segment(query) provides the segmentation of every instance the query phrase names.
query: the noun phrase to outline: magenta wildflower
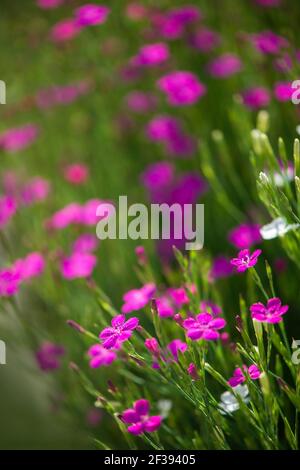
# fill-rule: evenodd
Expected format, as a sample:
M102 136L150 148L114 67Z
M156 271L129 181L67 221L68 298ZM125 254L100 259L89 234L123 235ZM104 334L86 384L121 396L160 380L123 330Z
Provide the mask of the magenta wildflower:
M157 338L147 338L145 341L145 346L148 350L150 352L153 354L158 354L159 352L159 345L157 340L155 339Z
M191 45L192 46L198 50L204 53L208 53L210 52L218 46L220 42L220 36L215 32L211 30L206 28L202 28L194 33L190 38L189 41Z
M171 105L176 106L191 105L197 102L200 98L206 94L206 86L201 83L196 75L191 72L181 71L176 71L168 74L159 79L157 83L159 89L167 94L168 101Z
M28 182L23 188L21 196L22 201L24 205L28 205L45 200L48 196L50 191L50 183L45 179L40 177L36 177Z
M213 340L217 340L220 336L219 330L225 327L226 321L222 318L213 318L212 314L206 313L200 313L195 318L191 317L183 321L183 326L187 331L187 337L193 340L198 340L203 339L209 341Z
M81 220L82 210L80 205L76 203L71 203L53 214L53 215L48 223L48 227L56 229L62 229L73 223L80 223Z
M230 261L227 257L221 255L217 257L213 260L213 262L212 267L209 273L209 281L212 282L220 278L224 278L229 276L232 275L233 271L233 267Z
M281 316L288 312L289 307L286 305L282 305L280 298L272 298L268 300L268 301L266 306L260 302L253 304L250 308L252 319L253 319L259 322L265 323L269 323L273 324L281 322L283 318Z
M6 225L15 213L17 209L17 205L14 197L10 196L3 196L1 197L0 198L0 230Z
M233 375L228 381L228 384L233 388L238 386L246 381L246 377L245 374L247 373L250 378L250 379L255 380L259 379L261 375L261 372L257 365L253 364L248 369L244 364L243 368L238 368L234 370Z
M117 356L115 352L107 349L102 346L103 345L98 344L94 344L90 348L89 347L88 354L90 358L90 363L89 363L91 368L97 368L103 366L108 366L113 362L116 360Z
M89 171L88 167L84 164L80 163L74 163L69 165L68 165L64 168L63 173L65 180L72 184L77 185L78 185L82 184L86 182L89 176Z
M75 22L73 18L69 18L71 19L67 19L60 21L53 26L50 32L50 37L53 42L58 43L69 41L76 37L79 33L80 29Z
M262 87L257 87L255 88L251 88L242 93L242 96L243 102L248 108L256 110L257 109L263 108L268 106L270 102L270 94L268 90L266 88Z
M91 4L87 4L80 7L75 10L75 24L80 27L92 26L101 24L105 22L110 11L108 7L101 5Z
M186 289L182 287L178 287L180 288L170 288L168 289L168 293L172 299L174 303L177 308L182 308L182 306L188 304L189 302L189 298L186 292Z
M240 249L244 249L249 248L253 245L258 243L262 241L262 238L260 234L260 226L257 224L246 224L246 223L238 226L233 229L229 232L228 239L236 248Z
M71 256L64 258L61 263L61 268L60 266L62 276L66 279L71 280L77 278L83 278L90 277L95 267L97 262L97 257L89 253L79 252L74 252Z
M44 258L42 254L38 252L33 252L29 254L24 258L15 261L14 266L15 270L19 275L22 280L27 280L36 277L40 276L43 272L45 268L45 262Z
M19 272L13 266L8 268L2 269L0 271L0 297L9 297L15 295L18 291L22 280Z
M243 249L245 250L241 250L238 254L238 257L231 260L231 264L235 266L236 266L238 272L243 272L252 267L255 266L262 251L258 249L259 250L255 250L251 255L249 250L247 249Z
M73 252L80 252L84 253L92 252L96 250L99 244L99 240L97 238L94 234L86 233L81 235L75 240L75 241L73 245Z
M140 49L137 55L133 60L134 64L139 66L148 67L159 65L165 62L169 59L169 54L170 56L168 45L161 43L151 44L145 45Z
M30 145L37 139L39 130L38 131L38 127L32 124L29 124L15 128L10 129L1 134L0 135L0 149L2 148L4 150L11 153L22 150L26 148Z
M284 38L278 35L271 31L264 31L258 34L252 36L252 41L254 45L258 51L264 54L269 54L273 55L277 54L284 48L288 46L288 41Z
M152 94L139 91L136 90L131 92L125 97L125 101L128 108L132 111L139 113L143 113L154 110L157 104L157 100L156 96Z
M237 73L241 70L242 66L241 60L234 54L227 53L222 55L210 62L208 66L208 71L212 77L224 79L231 76Z
M178 362L178 356L179 352L182 353L186 352L187 348L188 350L188 345L184 342L183 342L179 339L175 339L169 343L167 347L167 348L170 352L172 355L175 362Z
M190 375L193 380L198 380L199 378L199 377L196 366L194 363L190 363L187 369L188 374Z
M152 283L147 283L142 288L138 289L133 289L127 292L123 297L124 304L123 305L121 311L125 314L129 313L133 311L142 309L148 304L152 297L157 287Z
M163 318L172 317L173 317L175 313L174 309L170 300L167 296L162 296L158 298L157 297L156 301L159 317Z
M45 371L49 371L57 369L60 367L60 358L64 355L65 351L63 347L59 345L49 342L44 342L36 353L36 359L41 370Z
M162 421L162 417L158 415L156 416L149 416L149 410L150 408L148 400L144 399L139 399L133 404L133 408L128 409L123 412L121 418L123 422L130 425L127 429L130 434L139 435L145 432L155 432L160 426Z
M118 348L123 342L128 340L132 335L133 331L138 327L139 321L137 317L133 317L126 321L125 315L118 315L113 318L111 322L111 326L104 329L99 335L99 337L102 341L103 347L107 349Z
M279 82L275 84L274 89L274 93L277 100L281 102L285 102L290 101L294 92L294 90L292 87L292 83L290 82Z

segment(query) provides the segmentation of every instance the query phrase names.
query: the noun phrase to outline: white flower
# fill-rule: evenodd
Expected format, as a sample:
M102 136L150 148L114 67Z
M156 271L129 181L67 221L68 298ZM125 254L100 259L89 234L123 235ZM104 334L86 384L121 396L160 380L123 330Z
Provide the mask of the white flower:
M298 224L287 224L286 220L281 217L279 217L275 219L270 223L260 228L260 233L263 239L266 240L270 240L284 235L291 230L293 230L298 229L300 225Z
M224 414L229 414L239 409L239 403L237 399L234 394L234 393L227 391L223 393L222 392L221 398L220 396L221 402L219 403L219 407L221 414L226 415ZM247 404L250 401L249 392L247 385L238 385L238 386L234 388L234 392L240 396L243 402Z
M171 410L172 406L172 401L167 399L162 399L157 402L157 406L160 412L160 414L163 418L167 418Z

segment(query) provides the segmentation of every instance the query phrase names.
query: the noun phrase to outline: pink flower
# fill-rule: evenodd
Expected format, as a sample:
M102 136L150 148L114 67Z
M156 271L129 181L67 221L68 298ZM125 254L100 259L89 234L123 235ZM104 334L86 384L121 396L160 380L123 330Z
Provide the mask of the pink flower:
M262 238L260 234L260 228L258 224L241 224L230 231L228 237L229 241L237 248L242 249L249 248L253 245L262 241Z
M55 213L53 215L48 223L48 227L56 229L62 229L66 227L71 224L80 223L82 214L82 209L80 205L76 203L71 203Z
M52 9L56 8L64 3L64 0L37 0L36 2L38 7L39 7L43 9Z
M168 344L167 348L171 353L176 363L177 361L178 363L178 356L179 352L184 353L188 349L188 345L184 342L183 342L179 339L174 339L173 341Z
M292 88L292 84L289 82L279 82L275 84L274 91L275 96L278 101L282 102L286 102L291 100L294 89Z
M116 348L120 347L121 343L127 341L131 337L133 332L137 327L139 323L139 318L133 317L126 321L125 315L117 315L112 319L111 323L111 327L106 328L99 334L99 338L103 341L102 344L104 348L109 349Z
M74 252L71 256L63 259L61 263L61 268L60 266L62 276L66 279L71 280L77 278L83 278L90 277L95 267L97 262L97 257L89 253Z
M276 34L271 31L264 31L258 34L252 36L252 40L254 45L258 51L264 54L269 54L274 55L279 53L283 48L288 46L288 41L284 38Z
M4 150L11 153L27 148L30 145L37 139L38 133L38 127L32 124L29 124L15 128L10 129L1 134L0 135L0 149L2 148Z
M117 357L116 353L105 348L102 345L98 344L94 344L89 348L88 353L89 357L91 358L89 363L91 368L97 368L101 366L108 366L113 362L115 361Z
M156 416L149 416L149 408L150 408L148 400L143 399L139 399L133 404L133 408L128 409L123 412L121 418L123 422L130 425L127 429L130 434L139 435L145 432L155 432L160 426L162 421L162 417L158 415Z
M260 250L255 250L251 256L249 249L243 249L245 250L241 250L238 254L238 258L234 258L231 260L231 264L235 266L236 266L238 272L243 272L252 267L255 266L262 251Z
M288 311L289 307L286 305L281 306L281 300L278 298L272 298L268 300L267 305L266 306L259 302L252 305L250 308L252 319L253 319L259 322L265 323L269 323L273 324L278 323L282 321L282 316Z
M121 309L122 313L126 314L136 310L139 310L145 307L151 299L157 287L152 283L147 283L142 288L138 289L133 289L127 292L123 297L124 304Z
M52 28L50 32L50 37L53 42L58 43L68 41L74 38L79 34L80 30L80 28L78 27L73 19L67 19L59 22L55 24Z
M169 186L170 186L174 179L175 173L175 169L172 163L166 162L160 162L149 165L146 170L142 175L141 180L145 187L152 193L163 190Z
M206 86L201 83L196 75L190 72L180 71L176 71L166 75L159 79L157 83L158 87L161 91L165 92L167 96L169 104L174 106L191 105L197 102L202 96L206 94Z
M65 352L63 347L59 345L49 342L44 342L36 353L36 359L41 370L45 371L49 371L57 369L60 367L60 360L61 356L63 356Z
M159 317L164 318L170 317L174 316L175 312L173 307L169 299L165 296L160 296L162 297L157 298L156 301Z
M261 87L257 87L255 88L251 88L243 92L242 96L243 102L248 108L253 109L259 109L268 106L270 102L270 95L269 91L265 88Z
M75 10L75 24L80 27L84 27L89 26L102 24L106 21L107 17L111 10L106 6L93 4L87 4L80 7Z
M199 377L196 366L194 363L190 363L187 369L188 374L190 375L193 380L198 380L199 378Z
M144 266L148 263L148 259L146 251L144 247L142 246L138 246L135 248L135 252L137 259L138 263L142 266Z
M228 380L228 384L233 388L245 382L246 378L245 374L247 373L250 378L250 379L255 380L259 379L261 375L261 372L257 365L253 364L248 369L244 364L243 369L239 368L235 369L233 373L233 376Z
M217 257L213 260L213 264L211 269L209 273L209 281L213 283L216 279L223 278L230 276L233 272L233 267L231 264L230 260L226 257L221 255Z
M9 221L15 213L17 209L17 205L15 200L14 197L10 196L3 196L1 197L0 198L0 229L2 229Z
M89 171L88 167L84 164L80 163L75 163L73 164L67 165L64 169L63 173L65 180L72 184L77 185L78 185L82 184L86 182L89 176Z
M168 293L172 299L175 304L176 307L178 308L182 308L182 306L188 304L189 302L189 298L186 292L185 288L181 287L177 288L170 288L168 289Z
M155 339L157 338L147 338L145 341L145 346L152 354L157 355L159 352L159 345L157 340Z
M137 113L145 113L145 112L154 110L156 106L157 102L156 96L152 94L139 91L131 91L125 98L126 104L129 109Z
M14 263L14 267L16 271L19 275L22 280L27 280L36 277L40 276L43 272L45 268L45 262L44 258L41 253L37 252L32 252L24 258L18 260Z
M189 318L183 321L183 326L187 331L187 335L190 339L194 340L198 340L203 339L209 341L216 340L221 336L217 330L224 328L227 322L222 318L213 318L213 316L208 313L200 313L194 318Z
M139 66L148 67L159 65L165 62L169 59L169 54L170 56L168 45L161 43L157 43L153 44L149 44L142 47L139 51L137 56L133 60L134 64Z
M81 214L81 220L80 222L84 225L94 225L102 218L96 215L97 209L100 204L106 202L99 199L91 199L86 202L82 207ZM108 218L109 216L111 214L108 214Z
M42 201L46 199L49 193L50 189L50 185L48 181L40 177L36 177L28 182L23 188L21 196L23 204L28 205L33 204L31 203Z
M15 295L18 291L22 280L19 272L13 266L11 267L0 270L0 297L9 297Z
M215 32L211 30L206 28L202 28L194 33L190 38L189 42L193 47L204 53L208 53L210 52L218 46L220 42L220 36Z
M218 316L222 314L222 309L216 304L208 300L206 301L201 301L200 304L200 311L211 313L213 317L214 317Z
M239 58L235 54L226 53L213 60L208 66L208 71L210 75L216 78L221 78L221 79L229 77L239 72L242 68L242 64Z
M98 247L99 241L96 236L92 234L87 233L79 236L75 241L73 245L73 252L79 252L86 253L95 251Z

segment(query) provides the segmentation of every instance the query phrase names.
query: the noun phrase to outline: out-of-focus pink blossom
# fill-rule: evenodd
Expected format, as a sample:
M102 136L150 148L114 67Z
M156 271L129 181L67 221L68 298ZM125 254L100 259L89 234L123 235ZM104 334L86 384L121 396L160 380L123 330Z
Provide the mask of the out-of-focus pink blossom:
M81 222L82 208L80 204L75 203L71 203L66 206L52 215L52 216L48 223L48 227L55 229L62 229L68 226L68 225Z
M65 350L62 346L49 342L44 342L36 353L36 359L39 366L41 370L46 372L54 370L60 368L60 363L61 357L65 354Z
M89 170L88 168L85 164L81 163L74 163L69 165L68 165L64 168L63 173L65 180L72 184L77 185L78 185L82 184L86 182L89 176Z
M91 368L97 368L103 366L108 366L113 362L116 360L117 356L115 352L107 349L105 348L100 344L94 344L89 348L88 353L88 354L90 358L90 363L89 363Z
M3 227L7 226L6 225L16 212L17 208L17 204L15 198L11 196L5 196L0 196L0 231Z
M283 49L288 46L288 42L285 38L278 35L271 31L263 31L263 32L256 34L252 36L252 42L258 51L264 54L268 54L275 55L279 53Z
M274 89L274 93L277 100L281 102L285 102L290 101L295 90L292 87L292 83L290 82L279 82L275 84Z
M19 272L12 266L13 267L5 268L0 270L0 297L9 297L15 295L18 291L22 280Z
M73 252L86 252L86 253L95 251L97 248L99 244L99 240L97 238L94 234L86 233L81 235L75 240L75 241L73 245Z
M50 190L50 185L48 181L40 177L36 177L28 182L23 188L21 195L21 199L24 205L29 205L35 202L39 202L44 200L48 197Z
M176 71L168 74L159 79L157 83L158 88L166 94L168 99L169 104L173 106L178 106L191 105L195 103L202 97L206 94L206 86L202 84L196 75L191 72L181 71Z
M211 61L208 66L208 71L211 76L218 78L224 79L229 77L237 73L242 69L242 65L241 61L238 56L234 54L226 53Z
M195 48L201 52L205 53L209 53L217 47L221 41L220 36L216 32L206 28L202 28L191 35L189 39L189 43Z
M79 33L81 29L78 26L75 22L73 18L62 20L61 20L53 26L50 32L50 37L53 42L58 43L69 41L75 38Z
M141 47L137 55L133 59L133 63L138 66L147 67L155 66L160 65L166 62L169 58L170 54L168 45L164 43L155 43L151 44L145 45Z
M110 12L110 10L107 6L94 4L87 4L80 7L75 10L75 24L80 27L84 27L97 25L102 24L106 21L107 17Z
M213 261L212 267L209 273L209 281L212 282L220 278L224 278L229 276L232 275L233 271L233 267L231 264L230 259L224 256L220 255L221 256L216 257Z
M166 296L161 296L156 299L156 301L158 313L161 318L165 318L174 316L175 312L171 302L169 298Z
M43 272L45 268L45 262L44 258L42 254L38 252L32 252L24 258L17 260L14 264L14 268L19 275L22 281L25 280L31 279L31 278L40 276Z
M248 108L253 109L258 109L263 108L268 106L271 98L270 99L270 94L268 90L266 88L262 87L258 87L254 88L251 88L243 92L242 95L243 102Z
M71 256L64 258L61 263L61 273L64 278L70 280L77 278L83 278L90 277L97 263L97 257L89 253L78 252L74 252Z
M26 148L34 142L37 138L39 131L37 126L32 124L29 124L15 128L10 129L1 134L0 135L0 148L8 152L13 153L22 150Z
M148 304L152 297L156 289L155 284L151 283L147 283L142 288L138 289L133 289L127 292L123 297L124 304L123 305L121 311L125 314L129 313L133 311L142 309Z
M236 248L241 249L249 248L254 245L261 242L262 238L260 234L260 226L257 224L241 224L230 231L228 237L229 240Z
M126 106L132 111L139 113L145 113L149 111L153 111L157 104L157 99L155 95L148 93L137 91L131 91L125 98Z

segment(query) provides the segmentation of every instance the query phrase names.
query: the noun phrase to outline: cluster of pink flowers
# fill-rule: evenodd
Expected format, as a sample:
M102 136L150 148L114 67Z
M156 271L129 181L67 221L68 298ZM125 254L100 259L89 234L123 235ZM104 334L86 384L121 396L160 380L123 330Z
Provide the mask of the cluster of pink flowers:
M10 267L6 268L0 270L0 297L8 297L13 295L17 293L22 282L28 281L32 278L39 276L43 273L45 266L45 261L43 256L38 252L32 252L24 258L16 260Z
M246 381L246 374L251 378L249 379L255 380L259 379L261 375L261 372L257 365L253 364L248 368L244 364L243 368L238 368L234 370L233 375L228 381L228 384L233 388L238 386Z
M149 416L149 412L150 408L149 401L145 399L139 399L133 404L133 408L130 408L124 411L121 416L121 420L126 424L129 424L128 429L127 427L128 432L134 435L139 435L145 432L154 432L160 428L162 420L162 417L158 415L153 416Z
M165 115L160 115L154 117L148 124L146 128L146 134L148 138L154 141L161 142L163 143L167 154L171 156L185 157L193 154L196 149L196 143L193 137L185 134L182 128L182 126L179 120L171 116Z
M50 192L50 185L49 181L39 176L30 179L24 183L22 178L18 178L14 172L9 171L4 173L2 182L4 190L7 196L5 197L15 206L26 206L31 205L37 202L41 202L47 198Z
M98 199L91 199L82 205L78 203L71 203L61 209L53 214L51 218L47 222L47 227L51 229L59 230L64 228L72 224L85 225L89 226L94 225L102 218L96 215L97 206L104 202Z
M167 95L168 103L173 106L180 106L191 105L195 103L202 97L206 94L206 86L200 82L197 76L191 72L181 71L176 71L168 74L159 79L157 83L159 89Z
M141 47L137 55L132 59L132 63L137 66L146 67L150 67L160 65L166 62L169 58L170 54L168 45L164 43L155 43L153 44L149 44Z
M26 124L26 125L10 129L0 134L0 148L7 152L12 153L25 149L29 146L36 140L38 136L39 130L37 126L32 124Z
M282 315L288 312L289 306L281 304L281 300L278 298L272 298L268 300L268 301L266 306L260 302L253 304L250 308L252 319L253 319L259 322L265 323L269 323L274 324L279 323L283 320Z

